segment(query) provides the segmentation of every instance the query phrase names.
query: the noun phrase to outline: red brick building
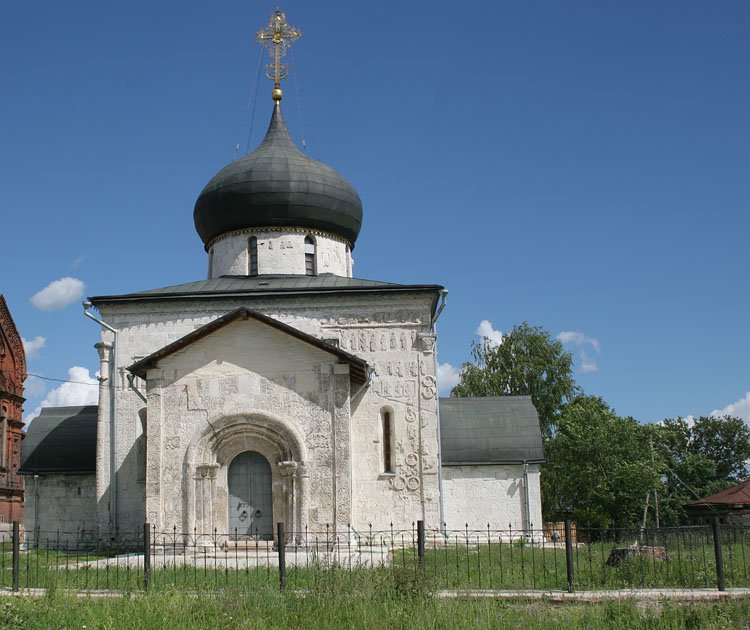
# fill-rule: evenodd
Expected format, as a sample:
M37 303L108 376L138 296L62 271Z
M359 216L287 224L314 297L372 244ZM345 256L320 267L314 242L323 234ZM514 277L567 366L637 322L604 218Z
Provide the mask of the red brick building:
M23 394L26 375L26 362L22 341L9 312L4 298L0 293L0 443L3 447L0 451L0 522L23 521L24 480L17 472L20 464L21 442L23 435L22 407L24 400Z

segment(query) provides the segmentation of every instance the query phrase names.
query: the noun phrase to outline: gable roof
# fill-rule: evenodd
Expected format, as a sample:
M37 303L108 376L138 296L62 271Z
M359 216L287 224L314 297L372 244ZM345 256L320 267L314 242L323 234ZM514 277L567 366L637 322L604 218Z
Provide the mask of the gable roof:
M722 506L730 508L739 508L745 506L750 506L750 479L732 487L706 497L694 501L684 506L688 509L710 508L712 506Z
M296 275L223 276L206 280L120 295L96 296L89 298L93 303L137 301L201 299L211 298L268 297L305 294L344 294L418 292L438 292L444 288L440 285L406 285L377 281L344 277L326 273L314 276Z
M481 464L540 463L544 461L543 445L538 416L529 396L505 396L501 397L463 398L439 398L441 448L443 465Z
M251 319L261 322L314 347L337 357L339 362L350 366L350 383L356 386L365 384L370 367L366 361L350 353L346 352L282 322L256 311L241 307L218 318L146 357L136 362L126 369L140 377L145 378L147 370L154 368L159 361L235 321Z
M94 474L96 470L96 439L98 406L52 407L42 408L40 415L30 423L22 444L19 474L25 475L40 474Z

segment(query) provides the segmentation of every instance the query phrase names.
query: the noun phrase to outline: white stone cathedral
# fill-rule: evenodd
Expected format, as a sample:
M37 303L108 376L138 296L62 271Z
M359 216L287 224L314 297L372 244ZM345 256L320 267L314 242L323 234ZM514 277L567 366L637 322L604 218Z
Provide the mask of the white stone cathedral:
M362 221L362 206L356 190L341 174L299 152L283 121L278 85L268 134L256 150L228 165L209 181L196 202L193 221L208 253L208 279L134 294L91 297L86 313L101 324L99 407L48 410L32 423L24 448L22 472L35 476L36 491L27 491L26 526L77 528L104 533L139 531L143 523L184 532L230 532L271 539L275 523L284 521L287 531L408 528L418 519L431 528L542 528L538 469L543 457L537 416L528 398L438 399L435 322L445 303L445 290L437 284L406 285L353 278L352 254ZM89 448L88 464L51 468L44 449L74 441L73 425L79 436L73 459Z

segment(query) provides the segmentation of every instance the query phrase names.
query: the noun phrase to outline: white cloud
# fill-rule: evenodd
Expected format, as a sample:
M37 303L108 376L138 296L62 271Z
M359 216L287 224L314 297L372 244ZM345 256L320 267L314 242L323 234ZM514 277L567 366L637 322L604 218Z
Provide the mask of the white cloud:
M579 331L563 331L557 335L557 339L564 344L570 344L578 346L590 345L598 354L601 350L599 339L590 337Z
M599 369L596 360L586 353L585 351L581 350L579 354L580 358L580 365L582 373L587 373L598 372Z
M98 381L90 375L89 370L83 367L75 366L68 369L68 378L70 382L66 382L51 390L40 404L24 419L28 423L40 414L42 407L72 406L93 405L98 403Z
M501 344L503 340L503 336L502 332L494 329L491 322L487 320L482 320L475 331L477 335L488 340L491 346L497 346Z
M47 311L52 311L61 309L81 299L85 290L85 285L81 280L70 277L65 277L52 282L33 296L30 300L33 306L40 310Z
M460 369L454 367L451 363L446 362L444 363L439 363L437 369L437 375L438 389L440 394L449 394L451 389L459 382L460 376Z
M75 269L79 267L83 262L85 260L85 256L81 255L80 255L75 258L71 264L71 268Z
M713 416L721 416L728 415L741 418L748 424L750 424L750 392L747 392L744 398L742 398L724 407L723 409L715 410L710 414Z
M46 339L41 336L36 336L33 340L28 340L22 337L22 341L26 357L27 358L35 358L39 356L41 349L45 347L46 343Z
M34 398L38 398L45 394L46 390L45 382L41 379L34 376L35 375L28 374L27 379L24 383L24 395L27 400Z
M562 331L557 335L557 339L562 343L578 347L579 351L579 359L581 372L584 373L598 372L599 370L596 359L589 354L585 349L589 347L594 350L596 354L600 354L601 350L601 345L598 339L588 336L584 333L579 331Z

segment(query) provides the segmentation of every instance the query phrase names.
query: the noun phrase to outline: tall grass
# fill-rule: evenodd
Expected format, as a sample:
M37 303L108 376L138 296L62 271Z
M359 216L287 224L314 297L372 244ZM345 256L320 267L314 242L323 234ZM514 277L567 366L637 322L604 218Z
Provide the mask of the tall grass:
M663 603L644 608L631 601L600 604L558 606L491 601L440 601L414 587L409 576L398 576L399 570L375 572L381 582L355 587L348 581L342 591L336 573L320 580L317 587L303 596L298 593L266 589L254 592L226 590L218 593L192 593L176 591L128 595L112 599L76 599L57 592L40 599L16 598L0 600L0 628L49 629L159 629L202 630L216 628L409 628L414 630L452 628L533 628L558 630L562 628L617 628L623 630L637 630L690 628L705 630L746 627L750 616L750 601L745 599L706 604L679 605Z

